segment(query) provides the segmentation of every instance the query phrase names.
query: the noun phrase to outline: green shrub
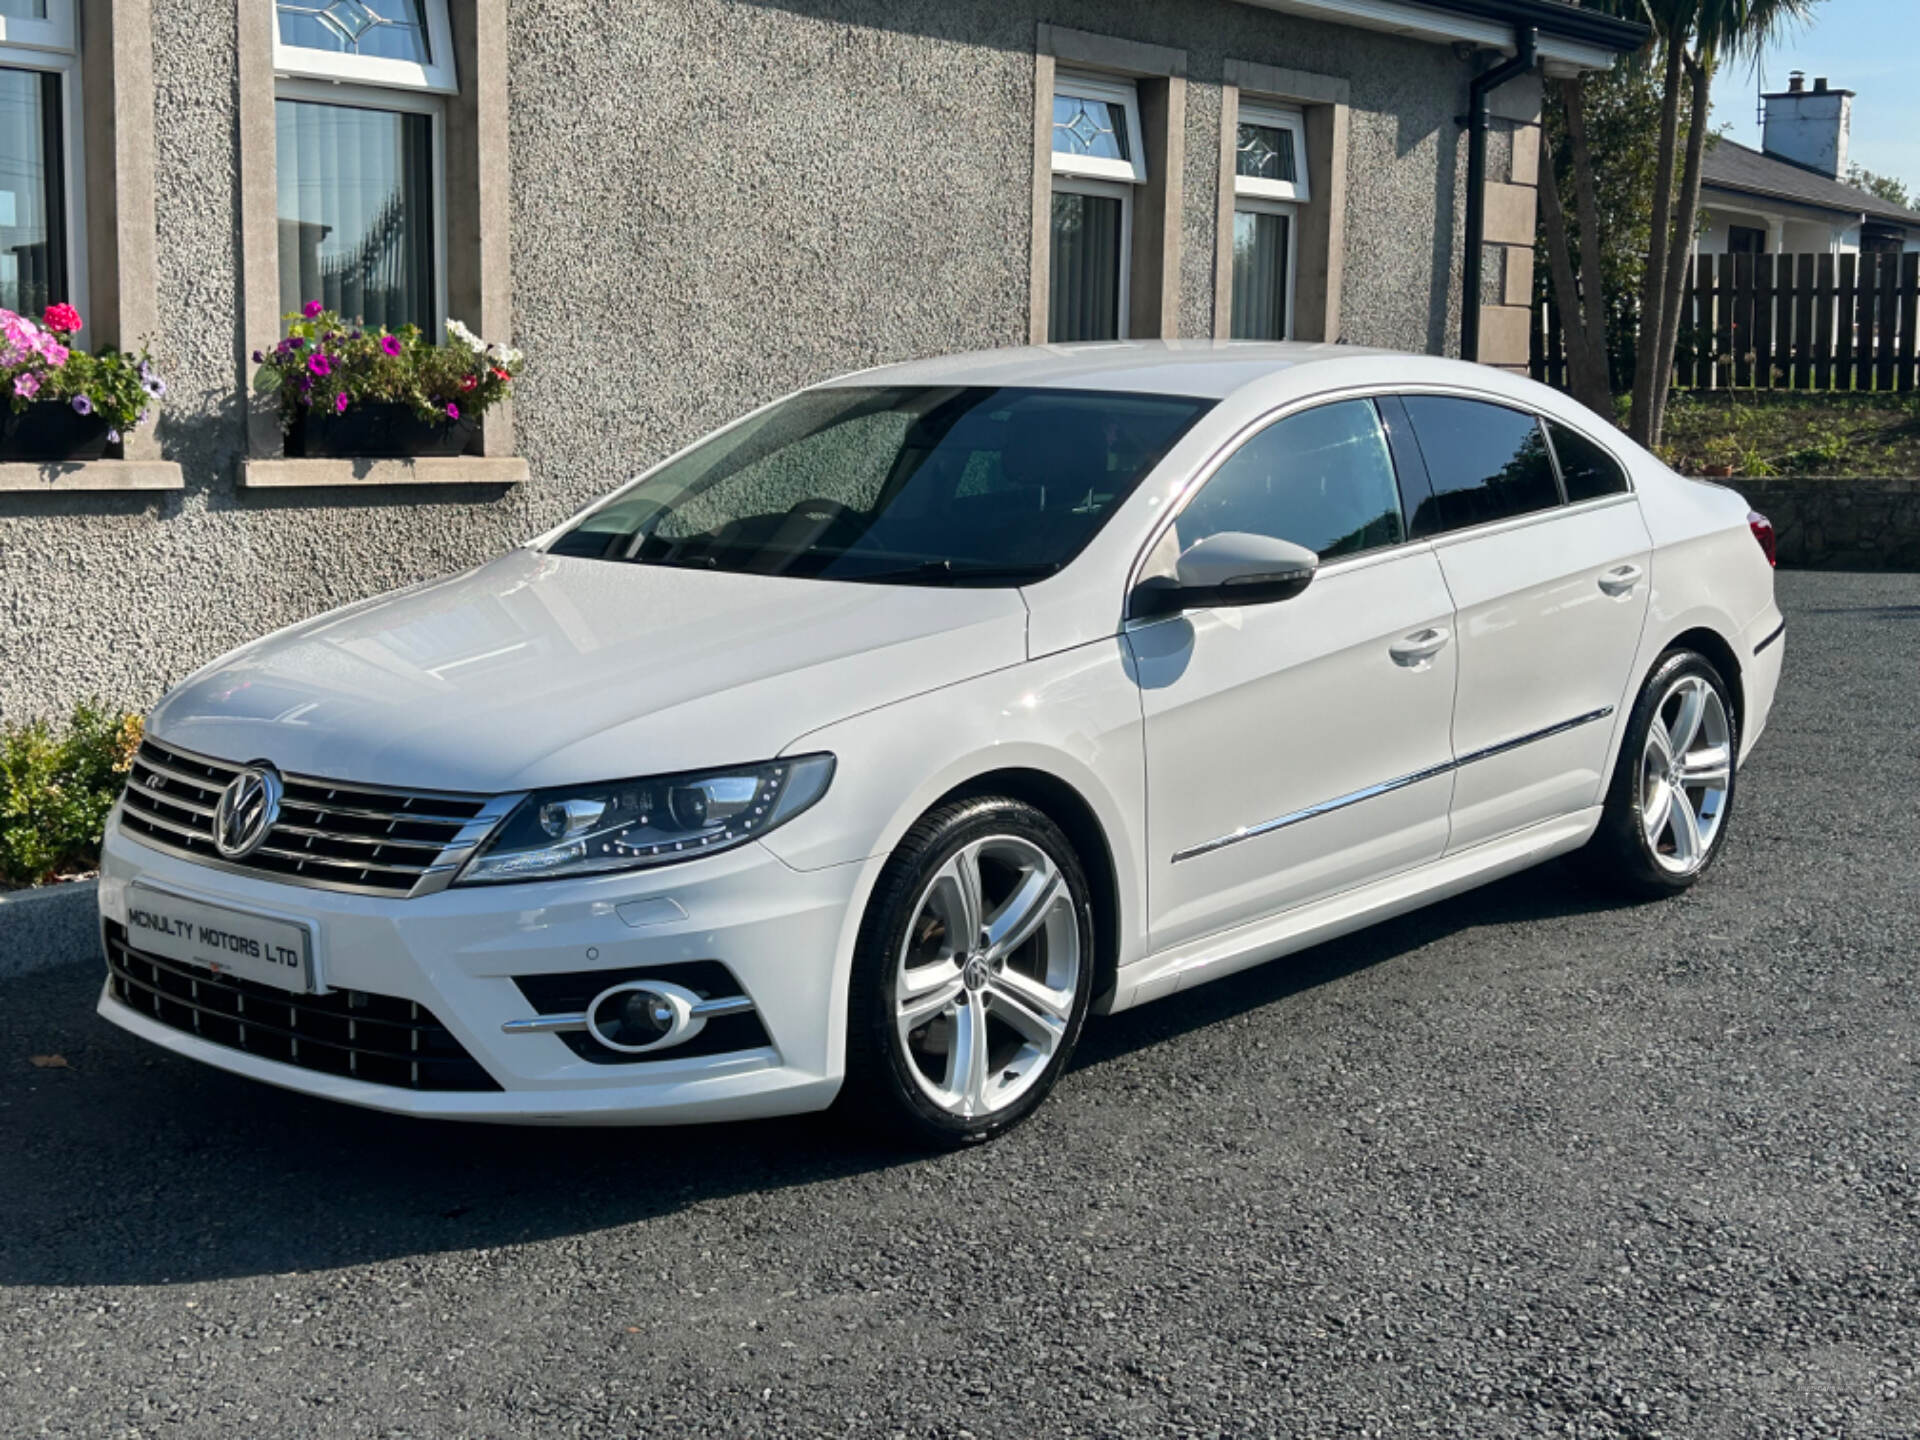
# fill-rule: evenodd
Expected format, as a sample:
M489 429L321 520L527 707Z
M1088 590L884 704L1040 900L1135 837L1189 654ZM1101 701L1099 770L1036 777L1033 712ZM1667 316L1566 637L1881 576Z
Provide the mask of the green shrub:
M32 885L95 868L108 811L122 788L143 731L139 715L107 710L96 704L81 704L62 728L40 721L0 727L0 887Z

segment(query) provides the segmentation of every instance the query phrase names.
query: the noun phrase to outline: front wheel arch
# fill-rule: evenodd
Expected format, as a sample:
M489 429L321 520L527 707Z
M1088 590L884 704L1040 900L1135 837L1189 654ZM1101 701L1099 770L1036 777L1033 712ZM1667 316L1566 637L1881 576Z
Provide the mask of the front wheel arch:
M984 795L1006 795L1032 805L1060 827L1075 850L1091 893L1094 927L1094 976L1091 1013L1104 1014L1115 992L1120 948L1120 912L1118 872L1105 831L1092 807L1074 786L1057 776L1041 770L1017 767L985 772L960 783L936 799L923 813L930 813L954 801Z

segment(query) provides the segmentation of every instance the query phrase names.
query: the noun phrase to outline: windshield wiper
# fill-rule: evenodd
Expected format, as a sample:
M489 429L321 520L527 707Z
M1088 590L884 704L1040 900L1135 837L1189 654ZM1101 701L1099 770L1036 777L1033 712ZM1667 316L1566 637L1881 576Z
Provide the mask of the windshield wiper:
M940 559L898 568L848 575L824 575L819 578L861 583L951 584L972 580L1038 580L1056 573L1059 567L1055 564L1002 565Z

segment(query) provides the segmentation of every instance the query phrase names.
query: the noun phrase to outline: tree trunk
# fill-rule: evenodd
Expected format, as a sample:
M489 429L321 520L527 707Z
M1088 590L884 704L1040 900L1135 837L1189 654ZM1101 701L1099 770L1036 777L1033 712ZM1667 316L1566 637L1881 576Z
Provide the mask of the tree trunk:
M1587 331L1597 349L1598 393L1606 397L1607 407L1603 412L1610 423L1614 421L1606 296L1600 245L1599 203L1585 121L1583 81L1576 79L1561 82L1566 99L1575 183L1575 197L1582 275L1592 277L1585 290Z
M1641 444L1648 445L1652 421L1654 381L1657 373L1658 316L1665 292L1666 262L1670 240L1672 202L1684 44L1682 35L1670 32L1665 38L1666 52L1660 138L1655 180L1654 203L1646 270L1642 285L1630 435Z
M1597 348L1588 310L1584 310L1572 267L1565 215L1552 151L1544 124L1541 128L1540 195L1545 226L1550 276L1567 360L1569 388L1575 400L1605 416L1611 410L1611 396L1607 381L1605 337L1602 331ZM1589 297L1594 287L1591 271L1586 271L1583 256L1583 273L1587 275ZM1571 88L1576 82L1562 81L1563 88Z
M1698 59L1689 56L1686 62L1691 88L1691 113L1682 188L1676 212L1660 318L1659 365L1654 381L1649 446L1658 446L1662 436L1675 359L1680 315L1684 300L1687 259L1695 244L1702 179L1703 155L1707 135L1713 62L1710 56Z

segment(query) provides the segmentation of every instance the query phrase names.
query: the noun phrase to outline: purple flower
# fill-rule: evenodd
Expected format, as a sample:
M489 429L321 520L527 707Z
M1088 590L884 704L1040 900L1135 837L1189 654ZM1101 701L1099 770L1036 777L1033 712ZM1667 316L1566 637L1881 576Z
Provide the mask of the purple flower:
M348 395L343 391L336 396L334 409L336 414L343 413L348 406L349 402Z
M93 411L94 407L92 402L86 394L82 393L74 396L71 402L72 407L76 413L82 416L89 416Z
M310 300L303 305L302 310L303 315L309 319L315 319L322 313L324 306L320 300Z
M307 368L314 376L324 378L330 375L332 371L332 365L328 356L317 353L308 357Z
M380 346L383 353L390 357L397 357L402 352L402 343L399 337L389 334L381 337Z
M265 357L262 351L256 349L252 354L252 361L257 364L263 362Z
M151 397L158 398L164 396L167 387L164 382L156 376L150 376L142 382L143 388Z
M108 442L118 444L121 440L121 433L116 429L109 429L107 436Z
M457 403L449 402L446 407L446 412L448 420L458 420L460 416L460 411Z

